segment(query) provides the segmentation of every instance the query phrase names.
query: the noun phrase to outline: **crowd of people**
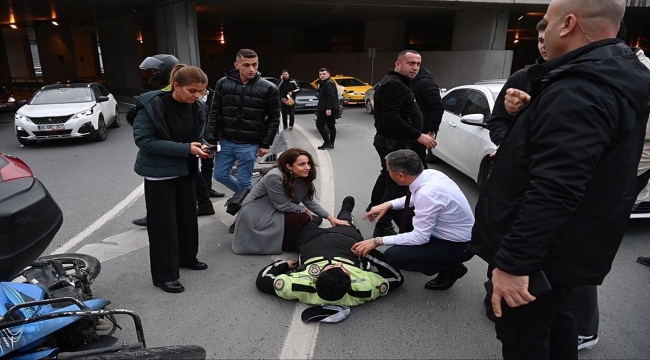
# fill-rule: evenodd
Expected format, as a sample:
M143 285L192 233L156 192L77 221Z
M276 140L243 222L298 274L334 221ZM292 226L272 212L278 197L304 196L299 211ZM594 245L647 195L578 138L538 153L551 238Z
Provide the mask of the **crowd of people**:
M540 57L532 66L514 73L503 88L487 125L496 146L491 173L473 210L459 187L447 175L427 167L424 154L443 140L436 137L444 109L431 71L422 68L422 55L409 49L399 53L392 68L375 87L374 101L376 134L373 143L382 166L363 219L376 223L372 238L365 238L355 226L353 197L347 195L336 218L315 201L316 162L308 150L293 147L281 153L275 166L253 185L254 161L268 153L280 125L290 131L295 124L291 100L300 88L284 69L279 86L260 78L257 53L245 48L236 54L235 68L218 80L208 103L197 101L207 88L207 77L199 68L178 64L170 68L169 88L139 95L133 126L134 139L139 149L134 170L145 179L146 216L153 284L166 292L183 292L183 286L178 281L180 267L203 271L208 265L198 260L197 197L211 197L203 174L214 167L212 177L235 193L248 191L230 231L234 232L232 251L236 254L279 254L283 251L298 253L298 260L276 261L260 270L255 283L259 291L308 304L359 305L394 291L405 281L401 271L416 271L434 277L425 283L426 290L446 291L469 270L462 264L477 255L487 263L487 275L485 304L506 358L576 358L578 350L598 343L597 287L609 272L633 207L648 191L650 61L620 41L625 0L593 0L587 8L577 0L552 0L542 21L537 26ZM334 149L339 94L327 68L320 68L316 127L324 140L320 150ZM319 227L325 218L331 227ZM237 161L236 178L231 172Z

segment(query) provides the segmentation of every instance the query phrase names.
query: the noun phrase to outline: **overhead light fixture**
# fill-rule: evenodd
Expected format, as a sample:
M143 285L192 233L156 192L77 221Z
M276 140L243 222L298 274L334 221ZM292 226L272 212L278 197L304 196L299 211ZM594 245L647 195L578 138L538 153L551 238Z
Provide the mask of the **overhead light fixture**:
M514 41L515 44L519 42L518 38L517 40L516 38Z
M10 27L13 29L17 29L17 26L14 24L10 24Z
M518 21L522 19L524 16L525 15L521 15L518 19Z
M56 26L58 26L59 25L57 21L52 21L52 24Z

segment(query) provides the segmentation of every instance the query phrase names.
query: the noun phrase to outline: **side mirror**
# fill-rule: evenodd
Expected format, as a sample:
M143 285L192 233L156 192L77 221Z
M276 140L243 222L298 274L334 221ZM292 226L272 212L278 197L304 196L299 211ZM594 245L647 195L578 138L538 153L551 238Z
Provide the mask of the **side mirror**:
M485 123L484 122L485 118L483 114L470 114L461 117L461 122L470 125L477 126L486 127Z
M109 97L107 96L99 96L98 98L98 102L105 102L109 100Z

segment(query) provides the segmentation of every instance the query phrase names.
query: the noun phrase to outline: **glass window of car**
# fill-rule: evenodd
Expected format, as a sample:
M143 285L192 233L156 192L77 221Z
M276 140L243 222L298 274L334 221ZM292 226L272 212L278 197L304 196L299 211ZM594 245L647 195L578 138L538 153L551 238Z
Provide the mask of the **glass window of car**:
M450 92L444 96L443 100L443 105L445 110L451 113L458 115L461 113L461 107L463 106L465 99L470 91L469 89L459 89Z
M344 78L340 79L335 79L335 80L337 84L345 87L352 86L366 86L366 83L358 79L354 78Z
M461 115L478 114L484 115L484 121L489 120L491 113L489 104L484 94L478 91L471 91L465 103L461 112Z
M300 81L298 82L301 89L317 90L316 89L312 84L311 84L305 81Z
M90 88L84 87L82 88L60 88L39 90L29 102L30 105L62 104L67 103L72 103L93 102L93 97Z
M96 86L99 91L100 95L105 96L109 96L110 94L108 90L106 89L104 85L100 84Z

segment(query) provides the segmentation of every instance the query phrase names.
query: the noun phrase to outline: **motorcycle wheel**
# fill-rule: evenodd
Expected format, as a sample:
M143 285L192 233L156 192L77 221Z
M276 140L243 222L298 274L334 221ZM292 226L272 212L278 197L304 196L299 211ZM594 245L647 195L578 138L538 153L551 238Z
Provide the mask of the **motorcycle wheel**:
M50 260L57 260L61 261L66 271L74 270L75 263L79 263L78 267L87 274L89 282L90 281L94 280L99 274L101 270L101 265L98 259L90 255L73 253L66 253L62 254L58 254L43 256L36 260L36 262Z
M194 345L173 345L171 346L152 348L144 348L136 350L125 350L112 353L93 355L82 358L85 360L107 360L130 359L162 360L167 359L190 360L204 360L206 357L206 350L200 346Z

